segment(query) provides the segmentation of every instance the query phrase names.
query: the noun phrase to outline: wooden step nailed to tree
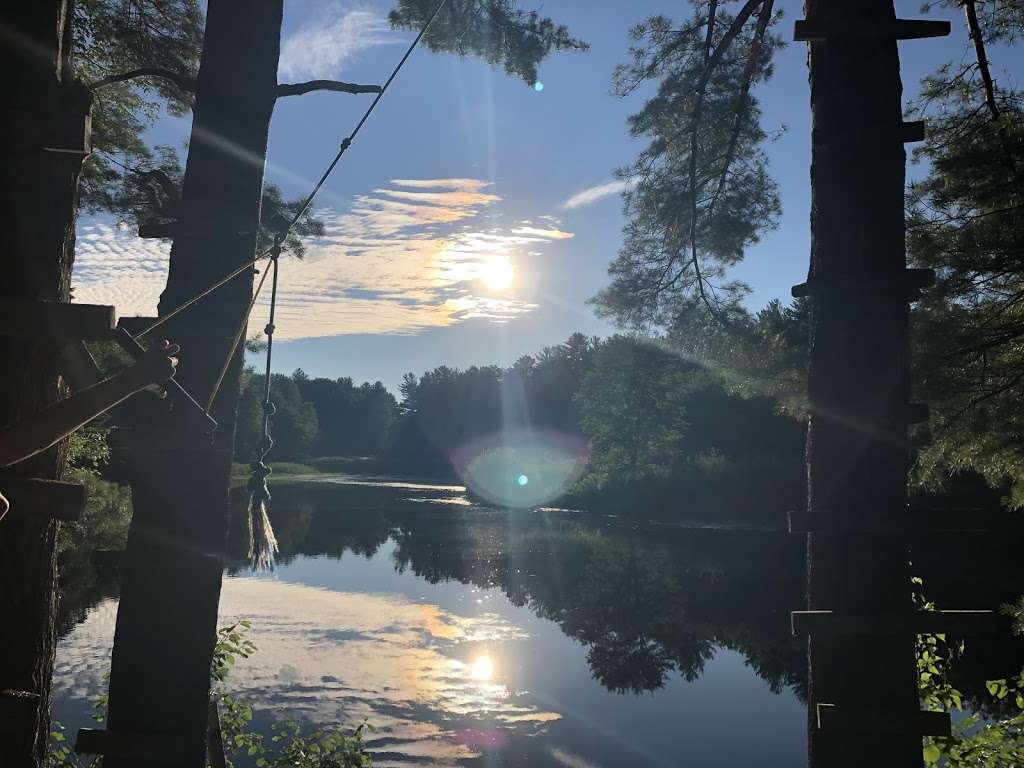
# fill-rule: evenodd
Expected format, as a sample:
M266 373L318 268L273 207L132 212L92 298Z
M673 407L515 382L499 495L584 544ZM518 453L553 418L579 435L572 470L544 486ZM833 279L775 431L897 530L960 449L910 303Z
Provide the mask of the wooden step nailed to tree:
M837 276L830 279L815 278L793 286L790 294L795 298L802 298L815 294L840 290L847 291L859 290L875 293L898 291L911 300L918 298L922 290L935 284L935 270L924 268L912 268L898 272L893 275L865 274L852 274Z
M36 337L81 340L109 340L115 328L115 309L111 306L44 301L0 301L0 335L27 337Z
M79 519L86 503L87 495L85 485L49 479L29 478L12 475L0 474L0 489L11 505L9 514L44 514L55 520L74 521Z
M924 121L911 121L901 123L901 134L903 143L920 142L925 140L925 130L926 126Z
M146 760L148 765L155 762L172 766L180 764L180 741L173 734L163 733L141 733L113 732L108 730L83 728L78 731L74 749L79 754L100 755L106 757Z
M42 151L49 153L70 155L79 161L91 152L91 112L66 110L56 114L39 113L15 109L2 109L0 113L0 142L6 152Z
M794 28L794 40L805 42L826 42L830 40L873 39L886 39L907 40L949 36L952 27L949 21L893 19L881 24L845 24L839 25L813 20L796 20Z
M827 610L791 611L792 634L796 637L909 635L930 634L949 634L958 636L984 634L994 634L997 630L997 616L992 610L956 610L887 614L871 616L838 614Z
M951 724L949 714L945 712L919 711L906 712L878 710L862 710L838 706L820 702L817 706L817 728L822 731L835 731L898 734L911 734L919 736L951 737Z

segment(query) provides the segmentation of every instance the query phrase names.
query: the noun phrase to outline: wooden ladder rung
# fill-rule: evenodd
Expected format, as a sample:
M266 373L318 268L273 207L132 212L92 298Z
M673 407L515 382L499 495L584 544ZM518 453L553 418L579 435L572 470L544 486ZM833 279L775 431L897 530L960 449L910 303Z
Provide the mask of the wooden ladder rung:
M140 760L175 765L180 764L181 741L173 735L165 733L135 733L83 728L78 731L74 748L76 753Z
M18 514L22 511L32 514L46 514L52 519L68 521L78 520L86 504L87 494L85 485L49 479L29 478L11 475L0 475L0 489L10 502L10 514Z
M814 278L791 287L791 295L795 298L802 298L825 291L836 290L865 290L877 292L897 289L902 292L909 298L916 298L920 291L935 284L935 271L928 268L908 268L891 274L854 274L836 275L826 278Z
M862 710L838 706L833 704L819 703L817 707L817 726L819 730L831 732L849 731L895 734L910 734L922 736L943 737L951 737L951 721L948 713L928 711L909 712L877 710Z
M797 637L846 636L859 636L942 634L958 635L991 634L997 632L997 616L992 610L954 610L873 615L848 615L826 610L803 611L791 611L791 626L793 635Z
M903 143L919 142L924 141L925 137L926 127L924 121L911 121L901 123L901 134Z
M806 42L825 42L829 40L874 39L885 39L906 40L948 36L951 31L951 25L949 21L893 19L883 24L860 25L848 23L836 24L826 21L808 20L796 20L794 27L794 40Z
M61 302L0 301L0 335L88 340L110 340L115 328L115 309L111 306L80 304Z

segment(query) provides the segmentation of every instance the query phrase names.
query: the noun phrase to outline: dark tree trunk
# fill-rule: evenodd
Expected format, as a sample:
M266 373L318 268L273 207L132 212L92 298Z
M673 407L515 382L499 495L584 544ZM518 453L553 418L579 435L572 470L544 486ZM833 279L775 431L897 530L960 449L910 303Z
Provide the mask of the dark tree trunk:
M29 3L6 3L0 11L0 70L4 82L3 141L0 147L0 299L68 301L73 252L77 182L84 154L80 152L55 152L51 149L84 149L88 131L89 92L63 79L68 69L65 27L70 25L68 0L41 0ZM55 545L58 523L49 519L46 508L30 509L14 505L0 525L0 693L6 721L0 725L0 766L41 766L50 722L51 688L55 641L56 579ZM57 349L52 341L0 336L0 426L30 415L62 395L62 387L54 362ZM58 478L64 469L64 444L13 467L10 471L33 477Z
M909 393L908 304L900 287L905 265L904 185L905 157L901 135L901 87L897 46L894 37L835 37L811 44L809 57L812 113L812 242L810 281L814 295L809 376L810 421L807 446L809 515L814 531L808 541L808 608L871 616L912 610L907 543L898 534L837 534L838 529L868 529L906 514L908 450L905 416ZM816 704L825 702L846 709L911 713L919 710L913 636L897 638L812 638L810 645L810 763L817 768L870 765L907 767L922 764L920 736L820 731L816 726ZM880 29L895 17L892 0L806 1L807 19L834 30Z
M132 484L134 513L124 567L111 674L108 728L111 732L169 734L177 750L177 766L204 766L210 665L215 636L228 508L228 492L242 350L237 350L212 411L219 424L212 448L192 419L172 413L149 441L156 449L134 453L136 475ZM162 315L254 256L269 128L275 97L283 0L210 0L181 205L182 234L176 238L171 253L168 283L159 303ZM154 336L175 339L182 347L177 379L203 403L211 391L251 296L253 270L249 270L170 322ZM108 759L109 768L130 764ZM132 766L152 764L133 759Z

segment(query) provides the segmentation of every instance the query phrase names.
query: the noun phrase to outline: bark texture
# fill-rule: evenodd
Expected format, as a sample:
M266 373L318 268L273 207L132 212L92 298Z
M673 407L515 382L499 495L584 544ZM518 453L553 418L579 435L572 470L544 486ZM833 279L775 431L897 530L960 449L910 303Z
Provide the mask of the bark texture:
M0 299L68 301L72 265L77 182L84 154L44 151L43 146L83 144L87 130L89 91L63 79L69 69L65 47L71 36L66 28L70 13L67 0L40 0L30 3L7 3L0 7L0 70L6 102L0 115L0 213ZM19 711L11 720L0 725L0 766L40 766L42 762L50 723L51 689L55 642L56 580L55 543L59 523L50 520L44 508L27 509L14 504L0 525L0 689L19 693L4 698ZM39 328L40 338L0 337L0 426L30 416L63 394L55 362L57 346L43 337L46 328ZM32 477L60 478L64 466L64 444L4 471Z
M808 608L871 616L912 610L907 541L899 534L835 533L843 529L869 528L907 514L908 441L905 416L909 393L908 303L901 286L905 262L904 188L905 154L901 137L901 84L896 40L882 37L837 37L809 45L812 118L812 248L809 278L814 291L809 379L810 419L807 447L809 512L813 530L808 542ZM809 763L816 768L922 765L920 736L818 731L815 705L825 703L856 710L915 712L918 706L913 636L898 638L844 637L832 639L812 638L810 645ZM806 1L807 19L835 30L880 28L895 17L892 0Z
M237 351L211 412L220 424L212 446L190 414L163 409L153 414L144 450L134 451L133 516L124 566L112 664L108 725L110 732L165 734L177 766L201 768L205 762L210 663L214 646L228 510L228 494L242 349ZM210 0L181 205L182 232L203 232L176 238L171 252L168 282L159 304L162 315L254 256L270 120L276 96L282 0ZM182 345L177 380L203 403L209 395L251 296L253 270L247 271L168 323L151 341L169 337ZM152 762L107 760L108 767L158 765L159 754Z

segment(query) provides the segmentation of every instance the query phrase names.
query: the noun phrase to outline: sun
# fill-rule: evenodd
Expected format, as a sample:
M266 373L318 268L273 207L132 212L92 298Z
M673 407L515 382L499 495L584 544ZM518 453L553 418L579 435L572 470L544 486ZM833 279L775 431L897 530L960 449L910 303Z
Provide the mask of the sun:
M494 666L492 660L487 656L482 656L474 661L470 667L471 677L479 681L489 681L493 677L494 671Z
M487 287L493 290L504 290L510 286L514 277L514 270L508 259L503 256L493 256L486 261L480 266L479 277Z

